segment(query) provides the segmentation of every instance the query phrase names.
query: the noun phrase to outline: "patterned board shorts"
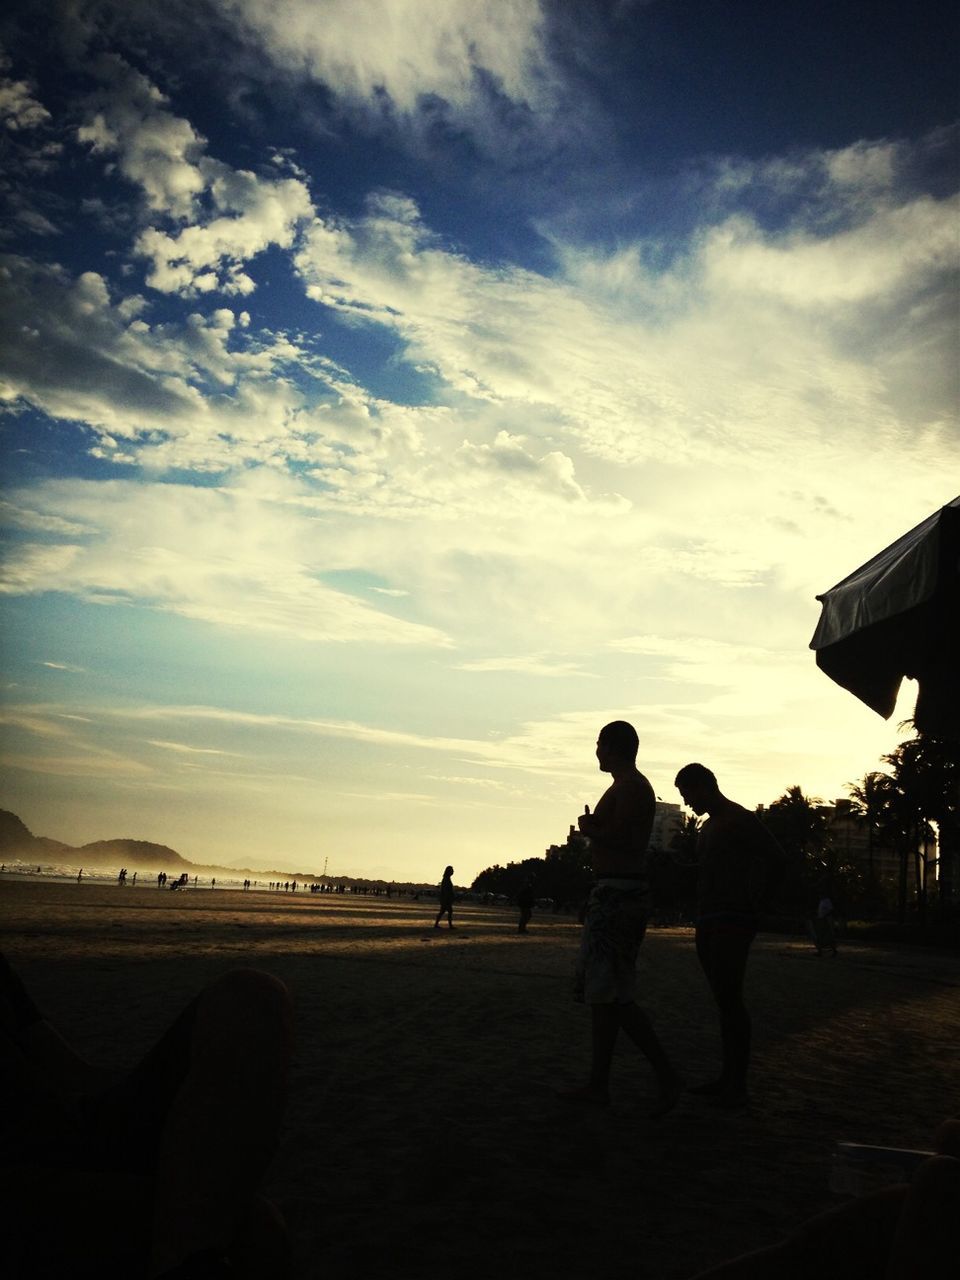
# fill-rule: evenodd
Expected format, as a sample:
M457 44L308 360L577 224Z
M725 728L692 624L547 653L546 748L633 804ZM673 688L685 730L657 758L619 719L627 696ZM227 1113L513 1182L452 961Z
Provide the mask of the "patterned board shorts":
M649 895L643 887L626 889L600 884L592 889L588 900L574 982L574 995L578 1001L590 1004L628 1003L634 1000L636 992L636 967L639 949L645 933L650 909Z

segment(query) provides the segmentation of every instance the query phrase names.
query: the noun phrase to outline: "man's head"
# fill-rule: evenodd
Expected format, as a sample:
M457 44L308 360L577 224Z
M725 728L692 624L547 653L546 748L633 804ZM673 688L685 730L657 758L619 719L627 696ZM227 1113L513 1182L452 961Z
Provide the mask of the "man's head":
M600 769L605 772L612 772L617 766L626 767L635 764L639 743L638 735L632 725L624 721L615 721L603 726L597 740L596 753Z
M710 769L700 763L690 763L682 768L676 776L675 783L681 794L684 803L696 813L701 814L709 811L713 803L720 795L716 777Z

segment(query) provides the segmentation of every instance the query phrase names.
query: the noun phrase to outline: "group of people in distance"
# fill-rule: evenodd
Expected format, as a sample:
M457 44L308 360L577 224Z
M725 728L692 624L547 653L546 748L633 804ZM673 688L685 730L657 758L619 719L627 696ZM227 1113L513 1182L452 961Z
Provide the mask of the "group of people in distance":
M600 770L611 775L612 783L591 812L588 805L579 819L579 831L589 839L596 882L586 905L577 977L577 994L591 1009L591 1067L587 1083L560 1092L568 1100L607 1105L613 1051L621 1029L652 1064L660 1094L652 1115L662 1117L674 1107L685 1088L680 1073L666 1053L646 1013L636 1003L636 964L651 908L645 862L655 815L656 798L652 785L637 767L638 735L630 723L615 720L601 729L595 749ZM742 997L745 969L767 890L784 856L778 844L754 814L722 794L712 770L694 762L681 769L675 781L685 804L699 815L708 815L699 833L698 854L699 870L696 951L720 1015L722 1069L719 1077L689 1089L722 1109L746 1106L752 1023Z

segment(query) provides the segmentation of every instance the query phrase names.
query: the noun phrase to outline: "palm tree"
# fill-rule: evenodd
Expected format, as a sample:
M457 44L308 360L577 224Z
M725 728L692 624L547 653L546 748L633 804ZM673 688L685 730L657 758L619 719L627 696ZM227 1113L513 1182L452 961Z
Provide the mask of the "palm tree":
M915 860L917 905L921 921L925 921L927 898L927 876L930 862L937 870L941 915L944 921L952 905L951 899L960 858L960 744L927 735L920 734L899 744L895 750L883 758L892 770L891 779L896 798L893 808L904 835L912 838L911 846ZM937 823L938 832L939 858L927 859L927 847L933 836L930 822ZM905 881L905 865L900 877Z
M692 814L682 814L680 822L674 829L669 842L669 849L677 864L683 866L692 866L697 865L698 859L697 849L699 832L701 824L700 818Z
M877 771L873 771L866 774L860 783L847 783L851 813L862 822L866 829L868 848L868 872L871 883L875 881L876 876L874 855L884 820L884 781L887 776Z
M792 865L784 886L784 894L796 908L806 911L809 905L807 901L817 881L832 870L829 859L824 856L828 853L827 818L819 798L806 796L798 784L788 788L784 794L770 804L759 816L780 844Z

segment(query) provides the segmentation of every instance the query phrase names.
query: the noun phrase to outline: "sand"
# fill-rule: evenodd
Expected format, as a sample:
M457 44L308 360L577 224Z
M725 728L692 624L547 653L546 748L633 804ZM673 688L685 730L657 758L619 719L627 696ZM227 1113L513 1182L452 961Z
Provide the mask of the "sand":
M134 1063L203 983L237 965L255 965L280 976L291 989L297 1012L298 1048L283 1142L264 1187L288 1217L300 1279L457 1275L461 1280L578 1277L680 1280L735 1253L775 1241L808 1215L839 1203L828 1188L830 1154L836 1140L926 1148L939 1120L960 1110L960 955L842 943L839 958L818 958L807 940L761 934L750 960L747 997L755 1020L753 1103L748 1113L720 1115L690 1096L663 1122L645 1118L655 1094L651 1074L628 1045L617 1051L610 1112L572 1110L553 1096L555 1085L580 1081L588 1061L587 1013L570 999L570 971L579 928L570 918L536 913L529 936L517 935L515 911L476 907L458 909L456 932L433 931L430 902L233 891L189 891L0 880L1 943L50 1019L89 1057L106 1065ZM717 1027L687 929L655 929L647 936L640 963L640 985L662 1038L692 1082L716 1071Z

